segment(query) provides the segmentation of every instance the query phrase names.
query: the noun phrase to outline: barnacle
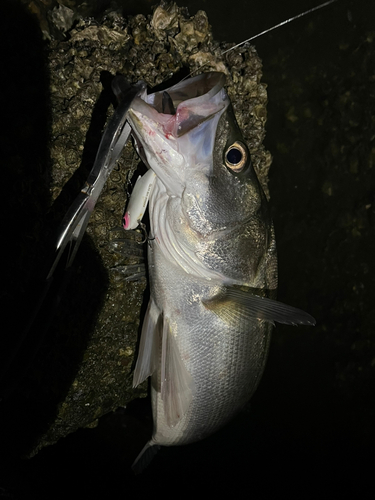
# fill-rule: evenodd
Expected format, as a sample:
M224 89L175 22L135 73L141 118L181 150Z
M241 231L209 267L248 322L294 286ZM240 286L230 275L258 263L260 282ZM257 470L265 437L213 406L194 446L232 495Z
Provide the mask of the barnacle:
M99 19L68 13L74 21L70 29L65 22L59 36L54 37L58 25L51 32L49 59L51 82L52 124L52 141L51 145L52 169L51 195L53 201L57 199L68 181L74 179L71 194L73 200L93 162L101 132L112 111L109 101L111 77L121 73L133 84L142 78L151 87L166 81L185 68L185 72L221 71L227 75L227 87L243 134L249 146L255 168L261 172L260 181L267 191L267 174L271 156L263 148L266 96L265 87L260 83L261 63L253 48L236 49L240 57L221 57L222 48L213 39L207 16L202 10L190 18L186 10L171 3L162 2L150 16L138 15L126 19L117 11L107 12ZM32 453L81 427L88 426L100 416L126 404L130 400L145 393L145 388L133 390L129 375L136 344L140 319L140 312L145 282L126 283L109 272L108 287L102 294L102 306L73 381L60 404L56 418L35 446ZM117 167L109 179L90 221L87 231L106 269L111 269L116 263L116 258L110 250L111 230L120 224L125 202L125 184L135 169L139 159L130 143L125 149ZM80 332L74 330L69 338L75 337L78 345ZM67 343L73 348L74 344L71 340ZM68 350L63 356L70 358ZM106 108L101 106L107 100Z

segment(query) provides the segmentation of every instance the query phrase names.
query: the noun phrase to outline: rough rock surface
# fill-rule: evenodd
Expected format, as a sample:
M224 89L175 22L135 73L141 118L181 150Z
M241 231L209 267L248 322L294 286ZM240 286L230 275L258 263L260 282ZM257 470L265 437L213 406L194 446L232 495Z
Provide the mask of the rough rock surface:
M227 87L239 124L248 143L256 170L267 196L267 176L271 158L262 145L265 133L267 95L265 87L261 82L261 62L252 46L246 46L221 55L231 45L214 42L206 13L200 10L191 18L185 9L163 1L149 17L139 15L125 19L118 11L109 11L100 19L77 17L66 7L62 8L51 18L62 35L59 40L52 37L49 54L50 92L52 111L51 153L52 167L51 198L55 220L60 220L83 184L92 166L104 126L113 111L114 99L110 89L110 82L116 74L123 74L132 83L144 79L150 88L164 84L166 88L191 72L222 71L227 75ZM141 308L147 281L129 282L119 279L119 273L110 269L130 260L112 252L110 242L118 237L121 218L126 200L127 182L134 173L139 161L133 147L129 143L103 191L88 226L86 238L77 258L77 273L55 325L54 341L41 351L39 368L45 384L45 393L53 393L52 399L57 402L57 413L51 410L50 418L33 447L32 454L81 427L93 426L99 417L145 393L146 386L136 390L131 389L131 372L141 320Z

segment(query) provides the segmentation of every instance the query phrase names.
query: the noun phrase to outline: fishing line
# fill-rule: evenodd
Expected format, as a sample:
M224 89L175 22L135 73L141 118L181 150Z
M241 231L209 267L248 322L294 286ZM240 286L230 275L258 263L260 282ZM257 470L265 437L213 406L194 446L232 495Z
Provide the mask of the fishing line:
M339 0L331 0L312 8L306 11L281 22L276 25L261 32L245 40L222 52L221 55L222 56L231 51L245 44L246 43L258 38L263 35L268 33L289 23L314 12L329 5L338 1ZM200 70L208 65L210 63L206 63L201 66L195 70L181 80L182 81L190 77Z

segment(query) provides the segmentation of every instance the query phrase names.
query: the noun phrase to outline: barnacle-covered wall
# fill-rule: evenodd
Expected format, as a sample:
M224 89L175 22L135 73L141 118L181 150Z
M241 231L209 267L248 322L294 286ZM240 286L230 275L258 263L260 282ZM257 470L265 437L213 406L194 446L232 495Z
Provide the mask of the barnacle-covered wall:
M137 15L125 19L118 10L109 10L99 19L84 17L65 6L57 6L48 17L49 27L44 26L45 36L51 38L49 49L51 115L52 119L50 149L52 163L50 191L54 217L59 220L83 184L93 163L102 131L113 110L115 103L110 84L115 74L123 74L131 84L143 79L150 88L162 85L169 86L191 72L220 71L226 73L228 90L240 126L248 142L256 170L267 194L267 176L271 158L262 145L265 133L267 94L261 79L261 62L253 47L239 48L221 57L222 52L232 45L214 42L206 12L200 11L193 16L175 4L162 2L149 16ZM57 412L50 411L48 421L40 433L32 453L81 427L94 426L99 417L128 403L131 399L146 394L146 385L135 390L131 386L131 371L135 356L146 286L146 279L130 282L123 280L117 269L123 264L140 262L139 258L122 257L112 249L121 234L119 229L126 199L128 184L139 162L133 146L129 143L104 189L87 228L87 237L77 258L77 269L54 325L54 342L39 353L39 364L31 370L31 378L37 369L44 382L46 395L52 392Z

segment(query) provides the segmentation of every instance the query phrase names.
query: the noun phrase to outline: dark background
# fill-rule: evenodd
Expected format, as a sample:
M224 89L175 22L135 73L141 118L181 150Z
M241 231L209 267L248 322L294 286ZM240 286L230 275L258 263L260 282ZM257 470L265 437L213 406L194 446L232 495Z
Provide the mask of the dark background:
M134 495L189 496L207 490L210 495L248 495L254 498L374 498L373 487L375 431L374 376L375 367L374 302L374 180L375 38L375 2L363 1L341 1L260 38L254 42L263 63L269 98L266 146L274 157L270 175L271 204L279 252L279 300L309 311L317 320L316 328L276 326L266 370L258 391L245 409L230 425L207 440L190 446L163 449L140 478L135 478L128 469L149 436L150 420L146 402L136 402L127 409L102 418L97 429L84 429L42 451L30 461L6 457L0 480L0 496L7 498L64 498L78 494L93 498ZM43 162L40 146L48 133L48 123L38 122L38 116L48 117L48 111L43 110L43 87L37 96L27 96L27 80L23 81L21 75L37 78L43 71L42 42L36 34L34 21L20 9L15 16L5 5L2 20L4 83L8 93L1 92L3 116L15 123L2 136L2 150L11 156L16 152L36 162ZM186 5L193 16L200 9L206 10L217 40L238 42L320 3L316 0L208 1L177 1L178 5ZM2 187L3 244L10 255L19 238L27 237L29 213L17 213L14 199L15 187L7 178ZM150 13L151 1L124 2L124 14ZM30 104L30 122L17 123L17 106ZM98 12L109 2L97 2ZM18 24L16 37L13 28L16 20ZM38 126L40 134L30 133ZM24 41L16 44L17 35Z

